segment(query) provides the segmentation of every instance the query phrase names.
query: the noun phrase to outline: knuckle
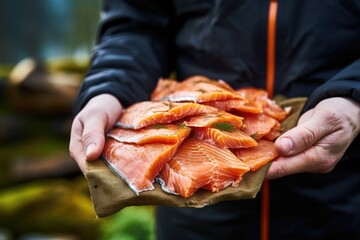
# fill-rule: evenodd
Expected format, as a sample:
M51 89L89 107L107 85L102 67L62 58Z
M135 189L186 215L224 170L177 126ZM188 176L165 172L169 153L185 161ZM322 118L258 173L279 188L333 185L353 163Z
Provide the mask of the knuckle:
M271 166L271 170L270 179L273 179L280 178L286 175L286 171L283 165L278 163L279 162L276 161L272 162Z
M328 160L329 159L326 159L322 161L321 162L319 166L318 172L321 173L328 173L332 171L334 167L334 166L333 162Z
M311 145L315 142L317 138L316 131L308 127L304 127L304 131L302 137L302 141L306 144L304 145L309 146Z
M281 177L285 176L286 175L286 171L284 167L282 165L278 165L278 166L275 172L276 177L280 178Z
M323 113L323 116L324 126L321 127L329 127L335 129L342 127L342 126L344 122L341 115L340 117L340 115L330 111L327 111Z
M312 158L311 159L314 170L314 172L321 173L328 173L332 171L336 164L338 160L339 159L335 156L330 154L322 153L318 153Z

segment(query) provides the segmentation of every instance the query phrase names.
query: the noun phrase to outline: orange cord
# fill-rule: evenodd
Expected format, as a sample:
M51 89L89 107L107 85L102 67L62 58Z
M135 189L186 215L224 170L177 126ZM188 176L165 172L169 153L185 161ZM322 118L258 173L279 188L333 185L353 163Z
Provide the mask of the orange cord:
M276 21L278 6L278 0L270 0L269 9L268 21L267 42L267 57L266 80L266 89L269 95L269 98L272 98L274 93L275 71L276 53L275 55L276 47ZM265 180L262 185L261 216L261 233L260 240L269 240L269 225L270 203L270 185L269 180Z
M278 1L276 0L270 0L269 10L268 21L267 44L267 58L266 79L266 89L269 95L269 98L272 98L274 93L275 71L276 53L275 55L276 43L276 19L277 15Z
M269 238L269 224L270 202L270 191L269 180L265 180L263 183L262 187L262 191L261 212L261 235L260 239L263 240L268 240Z

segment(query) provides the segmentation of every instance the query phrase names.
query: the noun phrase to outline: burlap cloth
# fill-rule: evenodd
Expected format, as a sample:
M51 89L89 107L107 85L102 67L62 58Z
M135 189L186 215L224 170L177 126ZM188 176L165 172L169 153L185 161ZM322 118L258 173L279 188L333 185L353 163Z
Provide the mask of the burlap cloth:
M162 191L160 185L155 182L155 189L151 191L147 191L143 192L138 196L127 186L125 182L113 173L102 159L94 161L87 163L87 172L85 175L88 182L90 193L95 211L97 217L105 217L115 213L128 206L149 205L163 205L181 207L186 207L199 208L222 201L254 198L260 190L263 181L270 164L267 164L256 172L247 172L244 176L238 187L229 187L215 194L205 190L199 190L192 196L186 199L180 196L166 193ZM278 104L282 107L290 106L292 110L287 119L282 122L282 126L285 132L295 126L297 122L306 99L307 98L299 98L285 99L281 97L276 97Z

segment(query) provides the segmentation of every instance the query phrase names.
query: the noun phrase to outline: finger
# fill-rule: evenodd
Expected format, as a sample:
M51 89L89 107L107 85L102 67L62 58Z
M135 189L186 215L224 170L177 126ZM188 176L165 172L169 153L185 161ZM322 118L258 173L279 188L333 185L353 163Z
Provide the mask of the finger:
M274 179L294 174L305 172L319 173L323 173L330 172L336 164L336 159L334 156L330 156L324 151L319 147L313 147L308 150L297 155L289 157L280 157L272 162L266 176L267 179Z
M314 114L315 110L304 115L300 120L298 126L286 132L278 138L275 142L275 146L280 155L285 156L291 156L299 153L309 148L322 138L327 135L333 131L333 126L331 123L331 116L327 113L321 113Z

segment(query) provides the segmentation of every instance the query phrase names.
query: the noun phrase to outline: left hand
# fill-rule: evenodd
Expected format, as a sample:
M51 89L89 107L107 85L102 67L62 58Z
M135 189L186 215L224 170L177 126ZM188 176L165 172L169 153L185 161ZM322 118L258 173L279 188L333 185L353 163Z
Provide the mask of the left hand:
M293 174L305 172L316 173L326 173L332 170L344 154L346 150L358 134L360 129L360 103L348 98L335 97L323 100L314 108L304 113L300 118L297 126L281 135L275 142L275 146L280 155L280 157L273 161L266 176L267 179L274 179Z

